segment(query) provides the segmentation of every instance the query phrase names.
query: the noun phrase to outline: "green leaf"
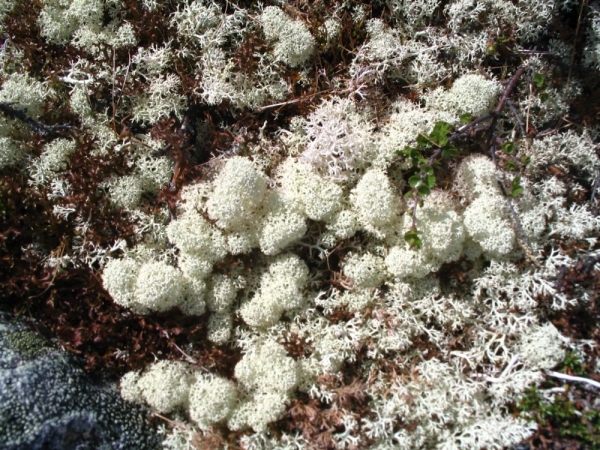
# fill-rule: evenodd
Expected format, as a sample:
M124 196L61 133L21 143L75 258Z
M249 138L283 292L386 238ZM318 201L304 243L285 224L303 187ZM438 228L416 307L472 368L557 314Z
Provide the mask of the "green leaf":
M419 134L416 140L418 145L425 148L429 148L431 145L431 143L427 137L421 134Z
M512 171L516 170L518 168L514 160L507 160L504 164L504 168L507 170Z
M404 238L411 248L421 248L422 246L422 241L417 234L421 233L416 229L412 229L405 233Z
M521 186L520 181L520 176L517 176L512 180L511 185L511 191L510 195L513 197L517 197L518 196L524 192L524 188Z
M541 102L546 102L549 98L549 94L546 92L541 92L539 96Z
M415 191L411 190L409 191L404 194L404 198L413 198L414 196L414 192Z
M406 146L403 152L405 157L410 158L414 167L416 167L424 158L421 153L420 149Z
M397 155L406 157L410 157L410 155L413 149L409 146L407 146L402 150L397 150L396 153Z
M512 197L517 197L524 192L524 188L523 188L519 186L518 188L514 188L512 191Z
M421 178L419 174L415 174L411 176L408 181L411 188L416 189L418 184L422 182Z
M522 156L521 159L521 164L524 166L528 165L531 161L531 158L528 156Z
M426 174L433 175L434 173L434 171L432 167L428 165L424 165L420 168L422 175L423 173Z
M515 147L514 149L514 145L511 141L507 141L503 144L502 148L503 152L510 155L514 153Z
M445 146L448 142L448 136L452 129L452 125L446 122L442 121L438 121L435 125L433 130L430 135L430 138L441 147Z
M441 154L443 159L447 159L451 157L456 156L459 154L459 150L454 146L450 144L445 146L444 147Z
M431 190L425 183L421 182L416 188L419 193L419 195L423 197L429 195L431 192Z
M533 81L537 88L541 89L544 85L545 79L544 75L540 73L535 73L533 76Z
M470 113L466 113L460 116L460 123L464 125L469 123L474 119L473 115L469 114Z
M429 188L433 188L435 186L436 180L435 176L432 174L428 174L425 178L425 183Z

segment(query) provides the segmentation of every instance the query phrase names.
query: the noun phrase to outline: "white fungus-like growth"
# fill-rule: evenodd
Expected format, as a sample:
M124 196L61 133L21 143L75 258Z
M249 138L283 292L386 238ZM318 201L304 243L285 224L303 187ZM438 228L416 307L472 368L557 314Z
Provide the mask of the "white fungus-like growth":
M399 279L408 278L422 278L438 268L435 262L426 258L425 254L417 249L413 249L409 248L408 244L401 244L391 248L385 259L385 263L388 271L395 277Z
M25 74L14 73L9 75L7 79L2 84L0 91L0 102L9 103L15 108L26 110L29 116L36 118L41 114L44 103L50 92L46 84L36 80Z
M208 198L207 207L208 213L211 219L215 220L218 226L225 229L235 229L252 220L260 207L267 190L266 178L249 159L241 157L234 157L227 160L214 182L214 190Z
M189 411L191 419L198 424L199 427L204 429L209 427L216 423L227 420L236 405L238 397L235 384L228 380L220 377L208 375L198 375L195 381L191 386L189 392Z
M281 61L291 67L295 67L303 65L312 56L316 42L305 24L300 20L296 20L292 19L278 7L270 6L264 9L260 18L263 28L264 33L267 39L276 41L274 48L274 55L275 59Z
M144 401L141 387L139 386L139 382L141 375L139 372L132 371L126 373L119 381L120 394L123 399L127 401L132 402L139 403Z
M365 116L359 112L355 104L349 99L334 98L322 102L317 109L310 114L305 121L304 129L308 142L305 150L299 157L313 166L318 173L337 182L344 182L356 178L356 172L366 168L370 160L374 155L374 144L372 134L373 127Z
M600 168L600 159L597 155L598 145L593 141L590 130L584 129L583 133L579 134L570 129L565 132L548 135L538 140L534 140L530 146L525 146L525 154L529 156L530 162L527 167L527 172L533 175L538 175L550 164L565 171L569 171L569 166L573 166L584 175L588 182L593 183Z
M347 239L353 236L360 228L358 214L354 211L345 209L336 214L327 224L327 229L338 239Z
M16 164L24 159L24 152L22 152L17 143L8 137L0 136L0 170L5 168Z
M221 274L212 276L210 293L207 298L207 305L210 311L221 313L227 311L235 300L237 291L234 281L225 275Z
M286 254L278 257L269 265L268 269L261 277L259 290L253 298L240 309L241 316L248 325L255 327L266 327L276 323L284 312L300 307L304 302L304 296L302 291L308 281L308 269L305 263L297 256L293 254Z
M551 369L564 360L566 353L564 349L566 341L551 322L544 325L533 327L528 333L521 335L520 345L519 349L525 364L534 369Z
M139 175L143 189L148 192L155 192L168 183L173 171L173 163L167 158L163 156L146 156L136 160L136 171Z
M537 427L534 423L527 423L525 420L508 416L504 416L498 413L494 413L493 415L479 419L459 432L455 433L452 437L445 442L444 448L472 449L483 450L492 449L511 448L528 439Z
M453 111L457 114L461 115L466 113L476 116L482 115L489 111L494 105L499 94L502 90L502 86L497 81L487 79L481 75L477 74L467 74L456 80L449 90L444 90L441 86L429 94L425 96L426 101L429 108L445 111Z
M260 246L259 239L259 233L261 230L249 224L242 230L232 231L228 233L226 237L227 241L227 250L233 255L237 255L250 253L252 249Z
M418 135L423 134L428 135L433 129L437 121L443 121L451 123L455 120L454 114L449 111L431 110L420 106L406 99L402 99L395 102L391 107L390 116L379 132L373 137L376 138L377 151L373 158L372 165L386 170L394 160L398 160L398 150L402 150L407 146L413 145ZM411 166L410 159L401 164L404 169Z
M232 314L228 312L222 313L211 313L209 319L207 337L209 341L217 345L223 345L227 343L231 337L233 324Z
M34 160L30 166L31 183L36 185L39 184L47 184L56 177L60 171L65 170L68 164L69 158L75 151L76 147L76 142L72 140L59 138L48 144L44 148L44 150L40 156Z
M141 267L140 263L135 260L127 258L121 259L110 259L104 268L102 275L103 285L116 303L122 306L130 308L136 306L135 294L137 278Z
M176 75L171 73L164 76L157 76L151 80L144 94L138 96L133 100L134 105L132 110L133 120L150 124L152 125L156 123L162 118L173 114L181 120L187 103L186 97L179 93L181 85L181 81Z
M205 31L218 27L219 22L222 18L220 12L220 8L214 3L207 5L202 1L194 0L184 5L182 9L174 13L170 24L177 26L178 35L187 39L200 39L200 43L204 44L202 37Z
M65 227L67 245L54 250L35 240L21 251L51 268L103 267L102 283L116 304L134 314L204 314L205 342L190 342L165 357L198 361L192 365L164 361L125 375L120 384L123 397L190 424L164 447L189 446L193 439L222 436L224 446L246 448L388 448L489 449L511 448L530 437L535 426L510 414L525 390L543 381L543 371L562 363L569 348L581 351L584 341L568 341L550 324L541 304L558 311L594 299L588 283L562 289L554 281L596 254L600 220L597 214L598 130L591 121L588 128L553 126L583 91L579 71L573 71L568 92L560 92L555 62L569 63L571 51L563 30L554 30L548 52L524 55L522 77L510 84L519 58L511 58L503 73L491 67L498 54L532 48L553 18L573 6L572 0L389 0L373 17L366 3L349 2L318 15L299 4L219 4L205 0L178 2L141 1L141 8L164 21L160 47L147 42L135 49L137 24L120 23L131 8L114 0L41 0L38 22L42 38L59 50L64 43L86 55L62 67L60 54L52 75L9 39L0 47L1 100L46 125L70 123L60 115L69 108L82 126L69 130L70 140L50 136L32 139L26 122L0 116L0 167L22 170L33 195L42 194L41 206L73 226ZM579 35L589 37L580 61L591 70L600 67L598 1L591 1ZM437 183L428 195L405 200L406 182L430 159ZM449 122L459 155L439 155L435 143L425 141L439 121ZM503 110L457 134L464 120L496 110L504 90ZM318 433L303 433L290 419L310 419L319 418ZM118 219L118 228L101 230L104 212ZM402 150L409 146L422 151L417 166ZM421 245L412 247L406 242L408 230L417 231ZM518 172L523 193L509 189ZM0 15L9 12L13 2L0 0ZM90 168L99 168L83 185L79 179ZM497 151L492 159L485 142L490 139ZM501 150L503 143L512 143L512 152ZM228 355L215 365L212 356ZM104 211L106 196L114 208Z
M440 192L432 192L431 196L426 197L421 206L417 208L417 225L423 245L420 250L428 260L437 262L437 266L449 262L457 260L463 252L463 246L466 236L462 219L456 211L450 197L446 196ZM405 215L405 230L408 230L411 219Z
M188 211L176 220L172 221L167 228L167 234L171 242L175 244L177 248L183 252L196 255L208 261L213 262L218 260L225 256L227 251L225 238L222 233L197 212L193 211Z
M159 413L167 413L172 411L177 408L185 406L188 400L190 385L193 380L191 373L187 364L182 362L172 361L161 361L154 364L150 365L137 381L137 388L145 402Z
M104 8L105 2L94 0L74 0L70 1L58 0L44 0L42 9L38 19L38 24L40 27L42 36L52 43L57 44L66 44L73 34L80 26L91 25L99 26L103 20Z
M212 271L213 265L211 261L194 254L183 253L178 260L178 267L186 278L192 282L196 283L206 278Z
M468 199L473 199L485 194L492 195L500 195L501 193L499 185L500 175L495 165L490 158L480 155L474 155L464 159L457 171L454 182L455 184L454 189L462 196Z
M281 192L286 201L297 204L298 208L310 219L318 221L327 221L340 207L343 193L342 188L333 182L313 172L309 164L297 162L290 158L282 164L278 177L282 186Z
M109 192L109 197L113 205L120 208L131 209L135 208L140 201L144 191L143 187L143 183L140 177L136 175L126 175L128 176L119 177L112 179L107 185Z
M300 240L306 234L307 228L306 220L305 216L298 212L296 208L287 202L279 192L274 192L267 201L269 202L269 211L265 216L259 236L259 243L261 251L266 255L276 255L290 245Z
M166 311L184 302L186 292L185 288L185 284L182 273L174 267L164 262L158 261L144 263L139 270L134 294L136 303L142 307L154 311ZM136 309L135 303L131 308Z
M359 222L364 229L379 238L386 234L381 230L387 227L393 222L399 220L400 215L403 211L403 206L402 201L396 190L387 176L382 170L376 169L371 169L363 176L351 192L350 199L354 209L358 215Z
M587 36L586 45L584 51L584 64L595 69L600 69L600 7L597 2L592 2L590 10L590 26L587 31Z
M383 258L375 255L369 252L362 254L350 254L343 264L343 270L345 275L351 278L354 287L359 288L378 287L386 276L386 273Z
M233 429L239 429L246 425L250 426L256 431L263 431L269 422L276 420L285 410L285 406L293 389L299 384L301 377L298 363L292 358L288 356L284 348L275 342L269 341L251 349L235 367L235 377L241 387L248 398L234 413L228 424Z
M483 195L474 200L466 209L464 213L464 226L468 235L472 240L480 245L485 255L491 258L502 258L508 255L514 248L516 235L509 218L508 205L506 199L499 195Z

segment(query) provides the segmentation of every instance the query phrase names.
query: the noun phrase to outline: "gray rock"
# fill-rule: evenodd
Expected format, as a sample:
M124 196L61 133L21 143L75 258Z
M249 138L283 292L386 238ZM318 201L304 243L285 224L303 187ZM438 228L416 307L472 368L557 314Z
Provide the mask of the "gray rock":
M49 347L44 340L34 333L26 330L22 325L10 323L6 315L0 314L0 449L21 450L71 450L153 449L158 447L159 440L155 432L147 425L144 412L138 407L124 401L114 389L97 385L75 364L73 358L61 351Z

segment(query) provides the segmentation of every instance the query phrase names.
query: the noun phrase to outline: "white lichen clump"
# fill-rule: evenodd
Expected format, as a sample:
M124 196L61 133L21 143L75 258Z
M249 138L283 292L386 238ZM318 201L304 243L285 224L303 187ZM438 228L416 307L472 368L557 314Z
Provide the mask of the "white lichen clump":
M401 199L391 181L382 170L372 169L363 176L352 191L350 197L353 207L357 214L360 225L367 231L378 237L384 236L386 232L386 228L399 220L404 208Z
M296 361L287 355L285 350L280 344L270 341L250 350L235 367L235 376L247 399L242 402L233 413L229 421L229 427L236 430L249 426L256 431L264 431L269 423L279 418L282 414L293 390L300 383L300 370Z
M208 375L197 375L196 379L189 389L189 413L192 420L197 423L200 428L207 428L216 423L227 420L233 411L238 401L238 396L236 387L234 383L224 378Z
M75 152L76 146L76 142L72 140L59 138L46 145L40 156L33 161L30 167L31 184L37 185L42 184L48 184L53 180L57 178L60 172L66 169L68 165L69 157Z
M231 230L239 228L256 218L257 213L265 196L267 188L266 178L247 158L235 157L228 160L214 182L214 189L207 202L207 210L211 219L215 220L219 227Z
M553 324L549 323L542 326L535 327L528 333L523 335L521 339L520 348L521 353L526 364L535 369L551 369L564 360L566 354L564 347L566 340L560 334Z
M150 261L142 264L132 259L111 259L105 267L103 275L103 283L105 288L111 295L117 304L131 309L139 313L146 313L150 311L166 311L177 306L182 308L189 294L186 281L182 272L176 268L162 261ZM203 301L200 308L204 308Z
M315 40L306 26L302 21L288 17L280 8L273 6L265 8L261 16L261 21L263 26L263 30L267 39L275 41L274 52L275 59L283 62L291 67L296 67L304 64L311 56L314 50L315 44Z
M495 80L489 80L478 74L469 74L463 76L455 81L451 88L447 91L440 87L429 94L425 96L428 107L444 111L454 111L457 115L468 114L475 116L479 116L484 114L491 109L502 89L501 85Z
M356 105L350 99L338 99L324 101L306 120L304 129L308 143L300 158L312 165L319 173L335 181L343 181L356 178L356 172L367 167L369 161L374 155L372 132L373 127L357 109Z
M121 394L124 399L135 402L145 402L157 412L162 413L168 413L187 404L191 384L193 380L191 371L186 363L173 361L161 361L151 365L141 374L134 372L127 373L121 380Z
M303 261L294 254L280 255L269 266L267 272L262 275L259 289L255 296L240 309L240 314L246 323L253 327L264 327L276 324L283 313L301 307L304 302L303 289L308 280L308 269Z

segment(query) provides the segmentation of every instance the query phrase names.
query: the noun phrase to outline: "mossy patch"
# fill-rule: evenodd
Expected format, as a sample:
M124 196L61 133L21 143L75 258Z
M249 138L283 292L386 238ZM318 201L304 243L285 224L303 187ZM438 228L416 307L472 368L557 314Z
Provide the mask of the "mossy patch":
M47 354L51 349L46 341L31 331L15 331L5 335L5 338L8 344L9 348L17 352L23 357L32 359Z

